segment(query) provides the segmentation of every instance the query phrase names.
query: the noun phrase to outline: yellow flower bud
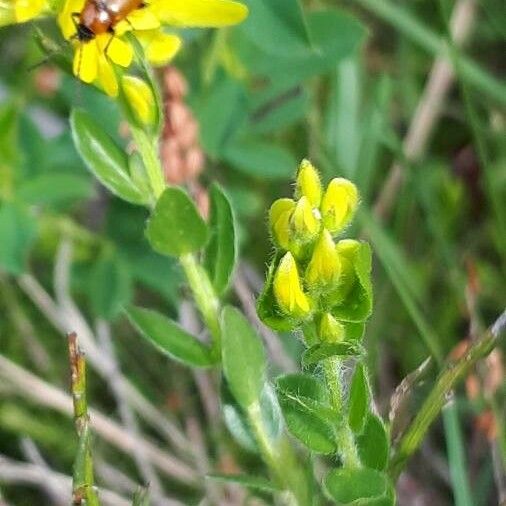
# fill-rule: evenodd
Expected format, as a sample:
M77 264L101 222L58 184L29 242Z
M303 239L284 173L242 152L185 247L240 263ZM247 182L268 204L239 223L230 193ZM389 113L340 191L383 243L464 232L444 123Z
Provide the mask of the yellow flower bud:
M304 242L308 242L315 238L320 229L320 221L313 211L313 209L307 197L303 196L297 203L290 220L291 227L293 231L295 239Z
M294 209L295 209L295 203L293 200L286 198L276 200L273 204L272 204L269 215L270 226L274 239L278 246L284 249L289 249L290 235L290 219Z
M330 288L335 285L339 277L341 269L341 265L338 253L331 235L325 228L318 239L314 248L312 256L305 273L305 280L311 288L326 287Z
M291 316L299 318L310 312L310 306L308 297L303 293L296 263L291 253L287 252L281 260L274 276L273 287L274 295L278 304L282 311Z
M139 122L145 125L149 125L154 122L156 105L154 96L151 88L146 82L139 78L132 76L124 76L122 80L123 91L128 102L131 110Z
M342 341L345 335L345 331L344 326L340 323L329 313L324 313L321 318L319 324L319 333L320 339L324 342L337 342Z
M300 198L305 195L312 207L319 207L321 199L322 188L318 172L308 160L303 160L300 165L296 183L296 197Z
M350 221L355 211L358 204L358 192L356 186L348 180L341 178L335 178L329 183L322 200L321 211L325 227L327 227L331 233L336 233L342 230Z

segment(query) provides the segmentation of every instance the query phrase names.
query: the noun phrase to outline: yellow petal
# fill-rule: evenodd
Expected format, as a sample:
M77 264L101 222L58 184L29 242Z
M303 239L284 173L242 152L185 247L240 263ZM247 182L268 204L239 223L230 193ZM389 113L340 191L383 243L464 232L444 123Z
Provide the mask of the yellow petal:
M285 198L276 200L272 205L269 214L270 228L277 245L284 249L289 249L290 241L290 228L289 224L291 216L295 207L295 203L292 199Z
M329 289L334 288L340 275L341 265L336 247L330 234L325 228L316 243L310 262L306 271L305 279L308 285L313 288L319 288Z
M153 123L155 115L155 99L149 85L141 79L131 76L125 76L122 80L123 90L132 110L142 124L149 124Z
M153 38L151 40L145 49L148 60L154 65L163 65L173 58L180 48L182 44L181 40L177 35L159 33Z
M195 27L221 27L236 24L244 20L248 13L247 7L241 3L229 0L154 0L150 5L159 18L164 23L178 26Z
M296 194L296 198L300 198L302 196L306 196L313 207L317 207L320 205L322 189L319 174L312 164L307 160L303 160L300 165L297 177Z
M329 313L324 313L321 318L319 325L319 335L321 340L325 342L337 342L342 341L345 335L345 331L344 326L340 323Z
M305 243L313 240L320 230L320 220L314 213L318 214L318 210L313 211L313 209L307 197L303 196L297 203L294 211L291 217L290 223L296 239Z
M63 8L58 16L58 23L65 39L70 39L76 32L76 21L72 18L72 14L80 12L83 8L86 0L66 0Z
M151 30L156 29L160 27L160 20L152 10L150 7L145 7L147 8L138 9L134 11L126 18L132 29L140 31L145 30Z
M97 76L98 70L98 65L99 49L94 40L86 43L79 43L76 48L73 63L73 73L83 81L87 83L93 82Z
M322 200L321 207L321 211L325 226L333 233L341 231L349 222L352 218L358 204L358 192L356 186L348 180L343 178L335 178L329 183Z
M107 57L115 63L121 66L126 68L131 64L133 57L133 50L131 46L126 42L116 36L112 36L112 39L110 39L104 49Z
M103 54L100 54L98 61L98 77L99 83L108 96L115 97L118 95L118 85L117 78L111 63L107 59Z
M283 311L289 315L298 318L306 315L310 311L309 298L303 293L296 263L294 258L289 251L281 260L274 276L273 287L274 295L278 304Z
M15 12L16 22L21 23L29 20L39 15L46 5L45 0L17 0L14 2L15 8Z

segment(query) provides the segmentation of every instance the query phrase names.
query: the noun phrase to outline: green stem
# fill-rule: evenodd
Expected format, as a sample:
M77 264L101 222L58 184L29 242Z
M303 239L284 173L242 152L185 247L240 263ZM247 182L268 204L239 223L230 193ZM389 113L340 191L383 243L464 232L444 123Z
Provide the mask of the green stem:
M493 327L477 340L460 359L454 362L449 362L439 375L432 389L415 418L402 437L389 464L389 473L395 481L411 456L420 446L429 428L447 401L447 396L453 389L458 381L465 377L478 360L488 355L497 344L506 326L506 310L496 322Z
M195 301L207 327L209 329L212 339L212 353L214 358L219 361L221 357L221 331L219 318L220 308L220 302L206 272L198 262L193 254L182 255L179 260L184 271Z
M166 187L157 147L157 141L149 137L147 133L133 125L130 125L132 136L138 149L144 164L155 200L157 200Z
M262 458L267 465L274 479L289 495L286 499L288 505L299 506L309 506L313 503L312 499L311 487L307 483L307 476L303 465L294 453L292 448L288 441L282 438L274 443L271 440L266 430L261 411L260 403L256 402L249 406L247 413L249 423L254 435L260 451Z
M338 452L344 466L347 467L361 467L360 461L355 444L353 434L348 424L344 408L340 369L341 371L341 360L337 357L331 357L323 360L323 368L325 380L330 396L330 401L333 409L339 417L340 421L337 427L337 434Z

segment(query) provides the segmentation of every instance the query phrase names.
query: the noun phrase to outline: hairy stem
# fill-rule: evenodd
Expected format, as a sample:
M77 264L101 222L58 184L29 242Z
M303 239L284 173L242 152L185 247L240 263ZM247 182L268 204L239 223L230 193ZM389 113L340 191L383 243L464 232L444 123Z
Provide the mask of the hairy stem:
M348 424L344 408L340 369L341 369L341 360L337 357L331 357L323 360L323 368L325 380L329 394L331 404L333 409L339 416L340 422L337 428L337 434L338 452L344 466L347 467L359 467L361 466L354 440L353 434Z

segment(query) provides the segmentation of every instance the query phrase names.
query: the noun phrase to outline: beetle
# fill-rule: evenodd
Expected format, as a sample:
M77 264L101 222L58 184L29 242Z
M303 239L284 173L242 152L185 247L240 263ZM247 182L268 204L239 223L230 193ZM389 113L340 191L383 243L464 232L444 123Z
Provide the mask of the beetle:
M78 13L73 13L72 16L75 22L77 31L75 37L81 42L89 42L99 35L107 33L114 34L114 27L121 21L126 19L130 14L136 10L147 6L143 0L86 0L83 9Z

